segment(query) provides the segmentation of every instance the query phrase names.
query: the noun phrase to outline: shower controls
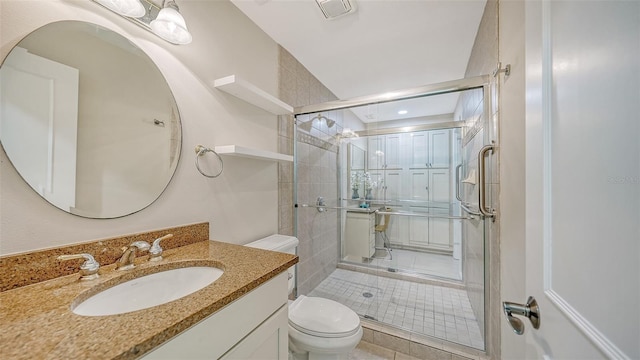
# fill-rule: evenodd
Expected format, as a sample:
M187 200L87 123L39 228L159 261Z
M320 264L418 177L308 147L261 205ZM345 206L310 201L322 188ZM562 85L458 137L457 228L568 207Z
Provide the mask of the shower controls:
M517 315L523 316L529 318L534 329L538 329L540 326L540 309L534 297L530 296L525 304L520 304L508 302L503 302L503 310L511 326L516 334L521 335L524 333L524 323L513 315Z

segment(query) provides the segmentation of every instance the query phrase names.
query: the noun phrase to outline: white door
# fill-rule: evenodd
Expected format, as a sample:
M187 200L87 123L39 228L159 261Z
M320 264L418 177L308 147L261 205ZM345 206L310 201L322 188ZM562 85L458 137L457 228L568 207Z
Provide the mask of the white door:
M429 201L431 202L430 206L444 208L448 209L451 201L450 190L450 173L449 169L434 169L429 171Z
M391 134L385 136L385 160L384 169L402 169L403 167L401 156L401 150L402 138L403 134Z
M537 299L541 309L541 327L535 331L525 318L526 359L640 359L640 53L640 1L527 1L525 9L526 30L526 291ZM505 335L503 342L511 340Z
M368 169L383 169L385 164L385 140L384 136L372 136L368 138L367 155L368 153Z
M438 216L442 216L442 218L435 217L429 218L429 224L428 228L429 234L428 238L429 240L429 245L433 247L437 247L448 251L452 250L451 232L450 229L451 225L450 220L446 218L449 214L448 210L438 209L430 209L430 215Z
M399 199L403 199L406 195L403 196L404 192L403 186L403 172L400 170L393 170L389 171L385 171L385 198L387 205L395 205L399 203Z
M425 169L418 170L409 170L409 184L410 195L409 199L415 202L421 202L420 205L425 206L429 199L429 170Z
M447 129L442 130L434 130L429 132L429 167L434 168L450 168L450 145L451 131Z
M408 138L409 144L408 148L409 154L409 168L427 168L429 163L428 150L428 132L423 131L421 132L416 132L410 133Z

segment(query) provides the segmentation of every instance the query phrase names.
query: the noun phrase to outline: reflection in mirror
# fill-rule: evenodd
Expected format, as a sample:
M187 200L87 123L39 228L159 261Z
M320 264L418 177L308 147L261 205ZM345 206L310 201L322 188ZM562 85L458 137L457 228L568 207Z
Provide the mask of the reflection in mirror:
M163 76L151 59L141 50L122 36L100 26L77 21L60 21L43 26L22 39L4 61L0 70L0 142L9 159L25 181L39 194L56 207L73 214L93 218L111 218L124 216L143 209L157 199L168 184L177 166L181 145L181 126L177 105Z

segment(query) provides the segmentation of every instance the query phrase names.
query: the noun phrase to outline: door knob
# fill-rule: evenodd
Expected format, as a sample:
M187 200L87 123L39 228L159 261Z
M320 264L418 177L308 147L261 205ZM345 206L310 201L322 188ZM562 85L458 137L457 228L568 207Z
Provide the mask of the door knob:
M534 297L530 296L529 297L525 305L509 302L503 302L503 310L511 326L516 334L521 335L524 333L524 323L519 319L514 316L515 314L529 318L534 329L538 329L540 325L540 309Z

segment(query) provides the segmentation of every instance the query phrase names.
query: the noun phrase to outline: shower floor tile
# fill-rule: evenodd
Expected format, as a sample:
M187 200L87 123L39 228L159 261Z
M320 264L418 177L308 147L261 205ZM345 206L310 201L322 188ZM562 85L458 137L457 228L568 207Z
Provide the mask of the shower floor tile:
M372 318L386 324L409 330L419 334L433 336L456 343L480 349L485 348L479 327L466 292L463 290L382 277L343 269L336 269L333 273L313 290L309 295L331 299L347 306L363 317Z
M448 255L435 254L415 251L402 249L392 249L393 259L386 258L378 259L373 259L369 264L379 267L386 268L394 268L421 274L437 276L457 280L462 280L461 267L461 260L455 260L452 256Z

